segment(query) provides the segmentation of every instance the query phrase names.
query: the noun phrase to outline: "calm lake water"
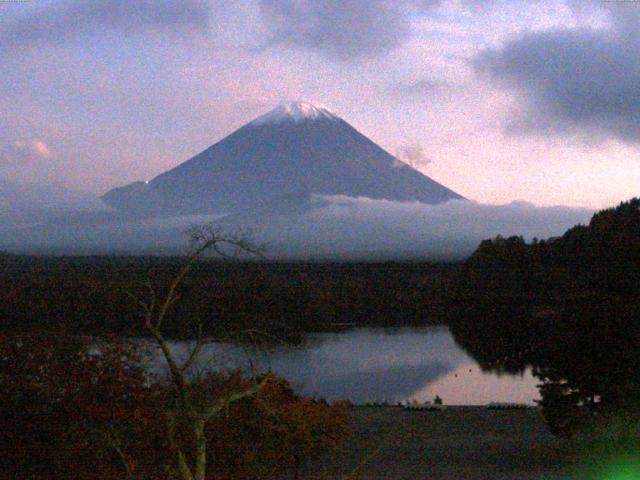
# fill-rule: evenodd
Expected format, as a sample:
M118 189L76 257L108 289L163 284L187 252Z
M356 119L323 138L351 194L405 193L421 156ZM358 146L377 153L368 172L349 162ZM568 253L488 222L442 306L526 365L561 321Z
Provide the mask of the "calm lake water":
M287 379L298 392L306 396L327 398L327 400L348 399L355 403L386 400L391 403L407 400L427 401L438 395L449 405L482 405L493 401L532 403L539 395L536 386L538 382L528 371L521 375L483 373L477 363L457 345L446 327L425 327L421 328L360 328L338 333L310 334L304 347L297 349L286 349L269 353L246 351L230 345L216 344L208 345L200 357L200 368L209 369L238 367L254 371L270 370ZM172 347L181 354L185 354L188 344L176 342Z

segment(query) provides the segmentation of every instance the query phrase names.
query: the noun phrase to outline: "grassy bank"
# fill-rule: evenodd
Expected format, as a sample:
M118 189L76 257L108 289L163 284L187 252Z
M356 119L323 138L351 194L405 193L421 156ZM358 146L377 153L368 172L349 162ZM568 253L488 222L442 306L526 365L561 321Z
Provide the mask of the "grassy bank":
M370 408L355 407L351 410L349 422L353 432L334 453L306 467L302 478L309 480L334 479L368 480L389 479L399 480L440 479L463 480L529 479L551 480L568 478L563 472L564 468L560 453L560 441L546 430L539 409L491 411L483 407L450 407L443 412L407 412L395 407Z

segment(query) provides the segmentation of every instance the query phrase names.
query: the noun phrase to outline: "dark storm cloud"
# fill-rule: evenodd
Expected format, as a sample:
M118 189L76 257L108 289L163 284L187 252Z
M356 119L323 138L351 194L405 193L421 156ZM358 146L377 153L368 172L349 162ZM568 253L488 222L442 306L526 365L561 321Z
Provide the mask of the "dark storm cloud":
M640 57L638 53L640 26L640 8L627 8L623 10L616 6L610 6L611 29L564 29L525 33L507 42L502 48L483 52L475 60L477 69L522 95L522 109L510 128L522 132L534 132L555 131L571 133L581 131L609 136L633 143L640 143Z
M151 30L178 31L192 30L197 31L204 31L208 24L208 4L203 0L74 0L50 4L42 8L29 9L29 13L4 22L0 29L0 49L23 46L27 47L45 44L62 44L84 34L99 33L104 30L114 30L127 33Z
M301 0L260 0L261 11L272 35L270 44L287 44L311 49L331 57L343 60L386 53L399 46L411 35L411 15L426 10L438 4L440 0L327 0L323 1Z

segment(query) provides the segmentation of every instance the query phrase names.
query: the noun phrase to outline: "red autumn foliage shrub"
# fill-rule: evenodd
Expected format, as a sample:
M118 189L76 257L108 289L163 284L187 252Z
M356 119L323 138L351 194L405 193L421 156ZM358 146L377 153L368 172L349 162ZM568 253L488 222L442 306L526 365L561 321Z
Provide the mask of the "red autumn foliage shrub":
M171 385L150 383L134 344L113 339L99 339L47 333L18 334L0 334L0 478L13 479L152 479L169 478L168 469L173 463L174 457L168 442L166 416L174 399ZM256 396L232 404L226 412L213 420L206 431L210 465L208 479L270 479L293 471L306 460L332 447L346 431L344 420L345 406L329 406L324 402L298 398L284 380L272 377ZM202 395L223 396L249 382L237 373L230 375L210 375L200 384Z
M325 402L298 397L285 380L273 377L256 396L234 404L226 417L219 418L211 424L208 433L214 465L211 469L213 479L261 479L282 478L283 474L297 471L304 462L336 446L337 442L347 433L345 418L346 407L338 405L329 405Z
M130 343L111 341L98 342L94 339L46 333L23 335L1 334L0 339L0 447L3 454L2 474L7 478L87 478L120 479L137 468L133 459L137 450L145 449L143 434L155 416L151 408L158 393L149 386L135 350Z

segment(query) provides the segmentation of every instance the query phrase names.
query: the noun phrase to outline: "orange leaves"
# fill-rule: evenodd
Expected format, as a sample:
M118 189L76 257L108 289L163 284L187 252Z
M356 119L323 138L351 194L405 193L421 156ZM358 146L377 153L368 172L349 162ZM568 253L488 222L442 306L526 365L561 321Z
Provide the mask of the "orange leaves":
M210 449L215 452L212 457L217 464L213 470L222 476L214 478L260 479L279 478L284 474L293 471L304 462L331 448L345 435L347 431L344 418L347 404L329 405L325 402L301 398L295 395L289 384L282 379L273 376L256 397L240 402L231 409L228 416L215 420L210 431Z
M57 478L123 478L124 468L132 459L124 440L140 431L151 415L148 406L153 391L145 386L144 373L138 365L138 356L131 345L113 340L101 344L97 339L40 333L19 335L5 334L0 335L0 400L4 408L0 419L0 428L3 432L0 448L10 463L9 471L19 475L42 473ZM118 448L122 458L116 459L114 455Z
M62 479L97 478L105 480L166 478L165 466L172 464L174 453L168 445L167 414L172 411L174 397L166 386L155 384L150 387L133 344L116 340L39 334L18 335L0 334L0 449L3 453L3 472L10 478L38 477ZM344 417L349 402L334 404L297 397L287 381L272 376L257 395L236 402L211 421L206 431L210 479L261 479L280 478L307 460L333 447L346 432ZM254 382L236 372L228 376L210 375L197 386L210 398L227 398L231 392L245 389Z

